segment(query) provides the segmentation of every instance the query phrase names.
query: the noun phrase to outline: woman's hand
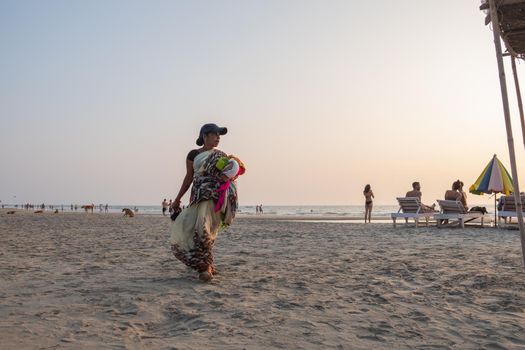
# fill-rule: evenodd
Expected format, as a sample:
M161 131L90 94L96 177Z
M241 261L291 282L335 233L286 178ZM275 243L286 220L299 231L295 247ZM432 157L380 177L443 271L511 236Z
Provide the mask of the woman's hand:
M173 202L171 207L175 210L180 210L181 198L183 197L190 187L192 183L193 179L193 161L187 160L186 163L187 172L177 196Z
M180 210L180 208L181 200L177 198L172 202L171 208L172 207L175 211Z

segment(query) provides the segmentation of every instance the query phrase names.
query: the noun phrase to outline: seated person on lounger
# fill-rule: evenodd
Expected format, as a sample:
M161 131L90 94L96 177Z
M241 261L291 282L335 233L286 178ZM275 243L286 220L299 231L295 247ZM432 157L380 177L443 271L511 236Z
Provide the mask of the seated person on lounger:
M412 185L413 189L410 191L406 192L406 197L416 197L420 200L421 204L421 209L422 207L423 212L433 212L435 207L435 203L431 206L426 205L421 202L422 192L421 194L420 187L420 183L418 182L413 182Z
M459 194L460 192L462 196L461 201L466 210L468 210L467 201L467 196L466 192L464 192L463 188L464 184L462 181L458 180L459 182L459 190L458 188Z
M452 184L452 188L451 190L447 190L444 197L445 200L449 200L460 201L463 205L465 208L465 210L468 210L466 199L466 196L463 195L460 191L460 190L462 186L462 183L459 179Z

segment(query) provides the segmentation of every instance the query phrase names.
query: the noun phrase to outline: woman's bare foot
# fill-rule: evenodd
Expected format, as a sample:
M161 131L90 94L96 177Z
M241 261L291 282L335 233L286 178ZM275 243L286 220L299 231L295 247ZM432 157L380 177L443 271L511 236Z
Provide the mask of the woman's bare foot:
M206 282L211 280L212 279L214 274L216 274L216 271L214 266L208 266L207 270L200 273L199 275L199 279Z
M206 271L199 273L199 279L202 281L206 282L210 281L213 277L213 276L210 272Z

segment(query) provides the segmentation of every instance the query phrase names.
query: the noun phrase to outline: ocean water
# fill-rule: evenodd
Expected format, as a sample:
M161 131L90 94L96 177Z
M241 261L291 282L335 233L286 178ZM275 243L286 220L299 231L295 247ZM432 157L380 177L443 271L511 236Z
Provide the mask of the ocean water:
M347 218L360 217L364 216L364 206L359 206L356 205L352 206L263 206L264 214L268 215L291 216L303 216L306 218L309 216L322 216ZM109 205L108 212L113 213L121 213L123 208L138 209L138 213L149 215L162 215L161 205L127 205L119 204L117 205ZM390 213L398 210L398 206L386 206L376 205L373 209L373 215L387 217ZM238 213L245 215L256 215L256 211L255 206L241 206L239 208ZM52 209L50 205L46 205L46 210L51 210L58 209L60 211L71 212L70 205L54 204ZM104 212L104 206L101 210L97 204L93 212ZM77 212L83 212L79 205ZM6 205L6 207L14 207L14 205Z
M292 216L302 216L306 217L310 216L345 217L364 217L364 206L360 205L352 205L350 206L263 206L263 213L269 215ZM376 216L388 216L393 212L397 212L399 206L377 205L373 207L372 214ZM248 215L256 215L255 206L241 206L238 212Z
M307 205L303 206L299 205L291 206L263 206L264 214L269 215L304 217L323 216L334 218L362 218L364 215L364 205L332 206L315 206ZM108 213L121 213L123 208L138 209L138 214L153 215L162 215L161 205L126 205L120 204L118 205L109 205ZM389 218L391 212L397 212L399 208L397 205L374 205L372 213L372 217L380 217ZM256 214L255 206L241 206L239 208L238 213L248 216ZM52 207L61 211L63 206L63 212L71 212L70 205L63 205L59 204ZM494 208L490 206L486 206L489 214L493 214ZM101 209L97 206L95 206L94 212L104 212L104 208ZM16 205L8 204L4 204L6 208L14 208ZM77 212L83 212L79 205ZM46 205L46 210L51 210L49 206ZM18 205L19 210L22 207Z

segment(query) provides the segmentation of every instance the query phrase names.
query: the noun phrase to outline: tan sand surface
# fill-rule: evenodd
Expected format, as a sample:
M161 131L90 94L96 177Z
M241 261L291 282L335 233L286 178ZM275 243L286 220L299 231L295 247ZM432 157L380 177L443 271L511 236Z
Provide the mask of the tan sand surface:
M518 232L488 228L482 229L392 228L390 224L295 222L241 218L218 238L215 253L219 275L209 284L203 283L170 254L168 240L169 218L156 216L121 217L115 214L45 214L19 213L8 215L0 210L0 349L276 349L525 349L525 274L522 270Z

